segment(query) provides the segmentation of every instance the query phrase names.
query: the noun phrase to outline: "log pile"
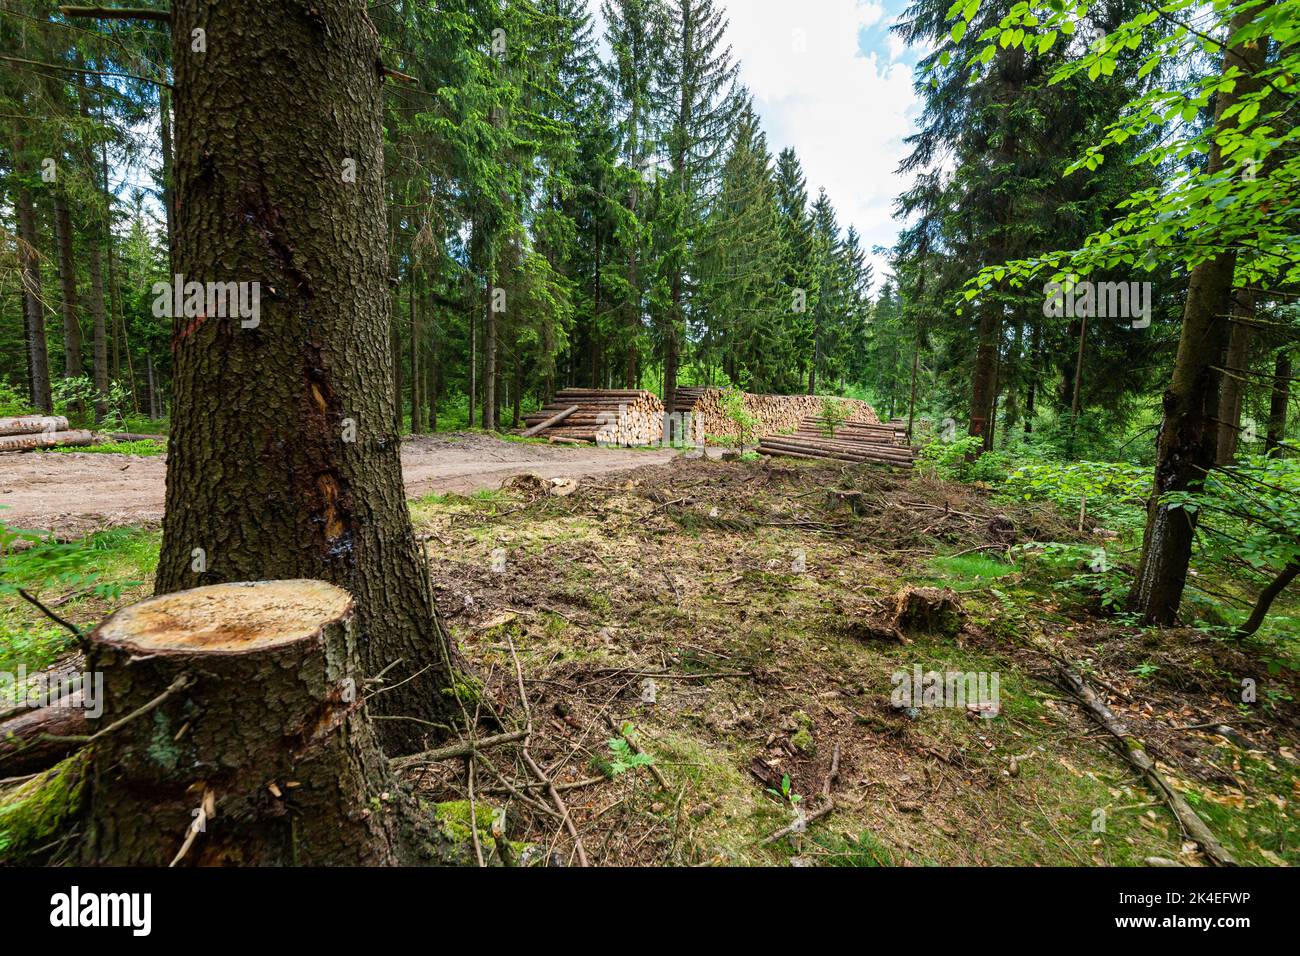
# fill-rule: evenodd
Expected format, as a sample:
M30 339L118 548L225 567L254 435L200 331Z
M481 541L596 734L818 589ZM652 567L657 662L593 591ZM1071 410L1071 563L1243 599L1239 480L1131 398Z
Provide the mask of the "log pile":
M550 404L525 418L527 433L533 433L557 443L595 443L623 446L643 446L659 441L663 434L663 403L653 393L642 390L604 390L572 388L561 390ZM538 431L538 427L567 412L562 419Z
M68 420L60 416L23 416L0 418L0 452L29 450L35 448L91 445L94 440L93 432L86 430L69 430Z
M856 463L872 462L903 467L912 467L914 451L907 443L905 426L900 429L894 424L839 424L831 431L827 422L817 416L808 416L793 433L768 435L761 440L758 450L763 455L819 460L835 460Z
M757 421L756 430L758 438L796 430L807 417L822 415L825 398L811 395L766 395L743 393L744 410ZM743 439L740 424L726 414L723 389L678 389L677 411L692 411L697 438L703 436L712 441L732 443ZM851 399L831 399L846 405L847 422L868 425L880 423L876 413L867 402Z
M556 443L595 443L628 446L646 445L658 442L664 437L663 403L654 394L641 390L604 390L571 388L559 391L551 403L525 418L526 435L540 435ZM743 439L741 425L726 413L723 389L700 387L677 388L674 414L690 415L689 439L698 445L710 441L733 444ZM823 415L825 399L819 396L799 395L788 396L741 393L745 412L756 421L754 438L796 432L806 420ZM868 403L852 399L832 399L846 406L848 424L880 426L877 415Z

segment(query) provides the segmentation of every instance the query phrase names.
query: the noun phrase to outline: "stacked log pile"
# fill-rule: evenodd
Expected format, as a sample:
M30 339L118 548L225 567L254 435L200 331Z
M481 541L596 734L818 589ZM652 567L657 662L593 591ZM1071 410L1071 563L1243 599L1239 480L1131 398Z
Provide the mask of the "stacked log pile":
M557 443L595 443L615 445L645 445L659 442L664 436L663 404L655 394L642 390L606 390L571 388L558 392L552 402L525 418L527 436L539 435ZM726 413L723 389L684 386L676 391L675 414L690 415L690 439L697 444L712 441L731 444L743 439L796 433L805 421L823 415L825 398L806 395L766 395L741 393L745 411L755 422L753 436L741 435L741 425ZM831 399L845 405L847 425L880 426L879 418L868 403L852 399Z
M94 440L93 432L86 430L69 430L68 419L58 416L25 416L0 418L0 452L29 450L37 448L90 445Z
M643 446L659 441L663 433L663 403L653 393L642 390L604 390L572 388L561 390L550 404L524 419L529 431L556 443L597 443L624 446ZM539 431L534 430L565 412L569 412L562 419Z
M872 462L911 468L914 456L913 450L907 443L905 424L901 429L893 423L885 424L873 423L869 424L853 423L836 425L832 432L825 420L815 416L808 416L793 433L770 435L763 438L758 449L761 454L802 459L835 460L856 463Z
M822 415L825 398L811 395L766 395L743 393L744 410L757 421L756 430L758 438L780 433L796 431L806 418ZM691 411L693 424L697 436L716 441L735 442L743 438L740 425L725 413L724 391L719 389L678 389L678 411ZM867 402L851 399L830 399L846 406L847 422L868 425L880 423L876 413Z

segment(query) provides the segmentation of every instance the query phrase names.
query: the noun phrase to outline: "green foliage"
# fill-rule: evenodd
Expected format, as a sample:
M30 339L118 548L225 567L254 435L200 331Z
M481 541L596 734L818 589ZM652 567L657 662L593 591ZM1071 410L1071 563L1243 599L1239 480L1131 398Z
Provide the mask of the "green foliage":
M749 411L745 401L745 392L735 388L728 388L722 392L721 403L724 416L734 425L735 435L715 436L718 442L725 445L745 447L754 445L758 440L761 421Z
M83 446L58 447L47 450L51 453L83 453L106 454L120 454L149 457L164 455L167 449L165 444L151 440L140 441L112 441Z
M823 420L821 427L822 432L828 437L833 438L837 429L850 417L851 413L848 403L831 398L823 398L820 404L820 416Z
M1146 499L1150 496L1152 478L1150 467L1117 462L1061 461L1036 461L1019 465L1007 477L1002 489L1006 495L1021 500L1050 500L1066 511L1078 512L1085 501L1087 510L1112 530L1128 530L1143 527Z
M0 379L0 417L13 417L37 414L30 404L28 397L6 381Z
M653 764L653 758L646 752L634 752L632 744L638 742L638 737L632 724L628 723L621 727L619 736L606 742L611 756L604 766L605 772L612 779L629 770Z
M800 794L793 792L791 781L789 774L783 774L779 789L771 787L765 788L765 792L771 795L792 807L796 805L803 799Z

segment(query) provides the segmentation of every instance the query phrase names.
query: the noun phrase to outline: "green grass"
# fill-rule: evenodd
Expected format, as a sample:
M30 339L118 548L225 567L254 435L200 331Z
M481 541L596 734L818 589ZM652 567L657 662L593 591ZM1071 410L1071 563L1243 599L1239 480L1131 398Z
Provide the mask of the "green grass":
M956 556L941 556L931 559L928 565L929 574L926 579L959 592L980 589L992 582L1018 572L1017 567L982 553Z
M47 450L56 453L73 453L120 454L139 456L159 456L166 452L166 444L148 440L131 442L118 442L112 441L83 446L56 447Z

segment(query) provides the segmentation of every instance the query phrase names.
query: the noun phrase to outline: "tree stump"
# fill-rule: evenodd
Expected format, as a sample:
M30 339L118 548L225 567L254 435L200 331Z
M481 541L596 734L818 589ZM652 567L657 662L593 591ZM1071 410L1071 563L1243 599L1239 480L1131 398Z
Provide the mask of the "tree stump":
M921 633L947 637L954 637L962 629L964 613L960 600L954 591L930 587L908 587L894 597L895 611L892 624L895 628L905 634Z
M95 630L88 659L90 670L104 673L105 710L93 728L103 736L93 741L85 863L118 865L384 865L399 862L396 788L367 716L360 709L360 670L352 625L353 602L347 592L321 581L292 580L210 586L159 596L116 612Z

